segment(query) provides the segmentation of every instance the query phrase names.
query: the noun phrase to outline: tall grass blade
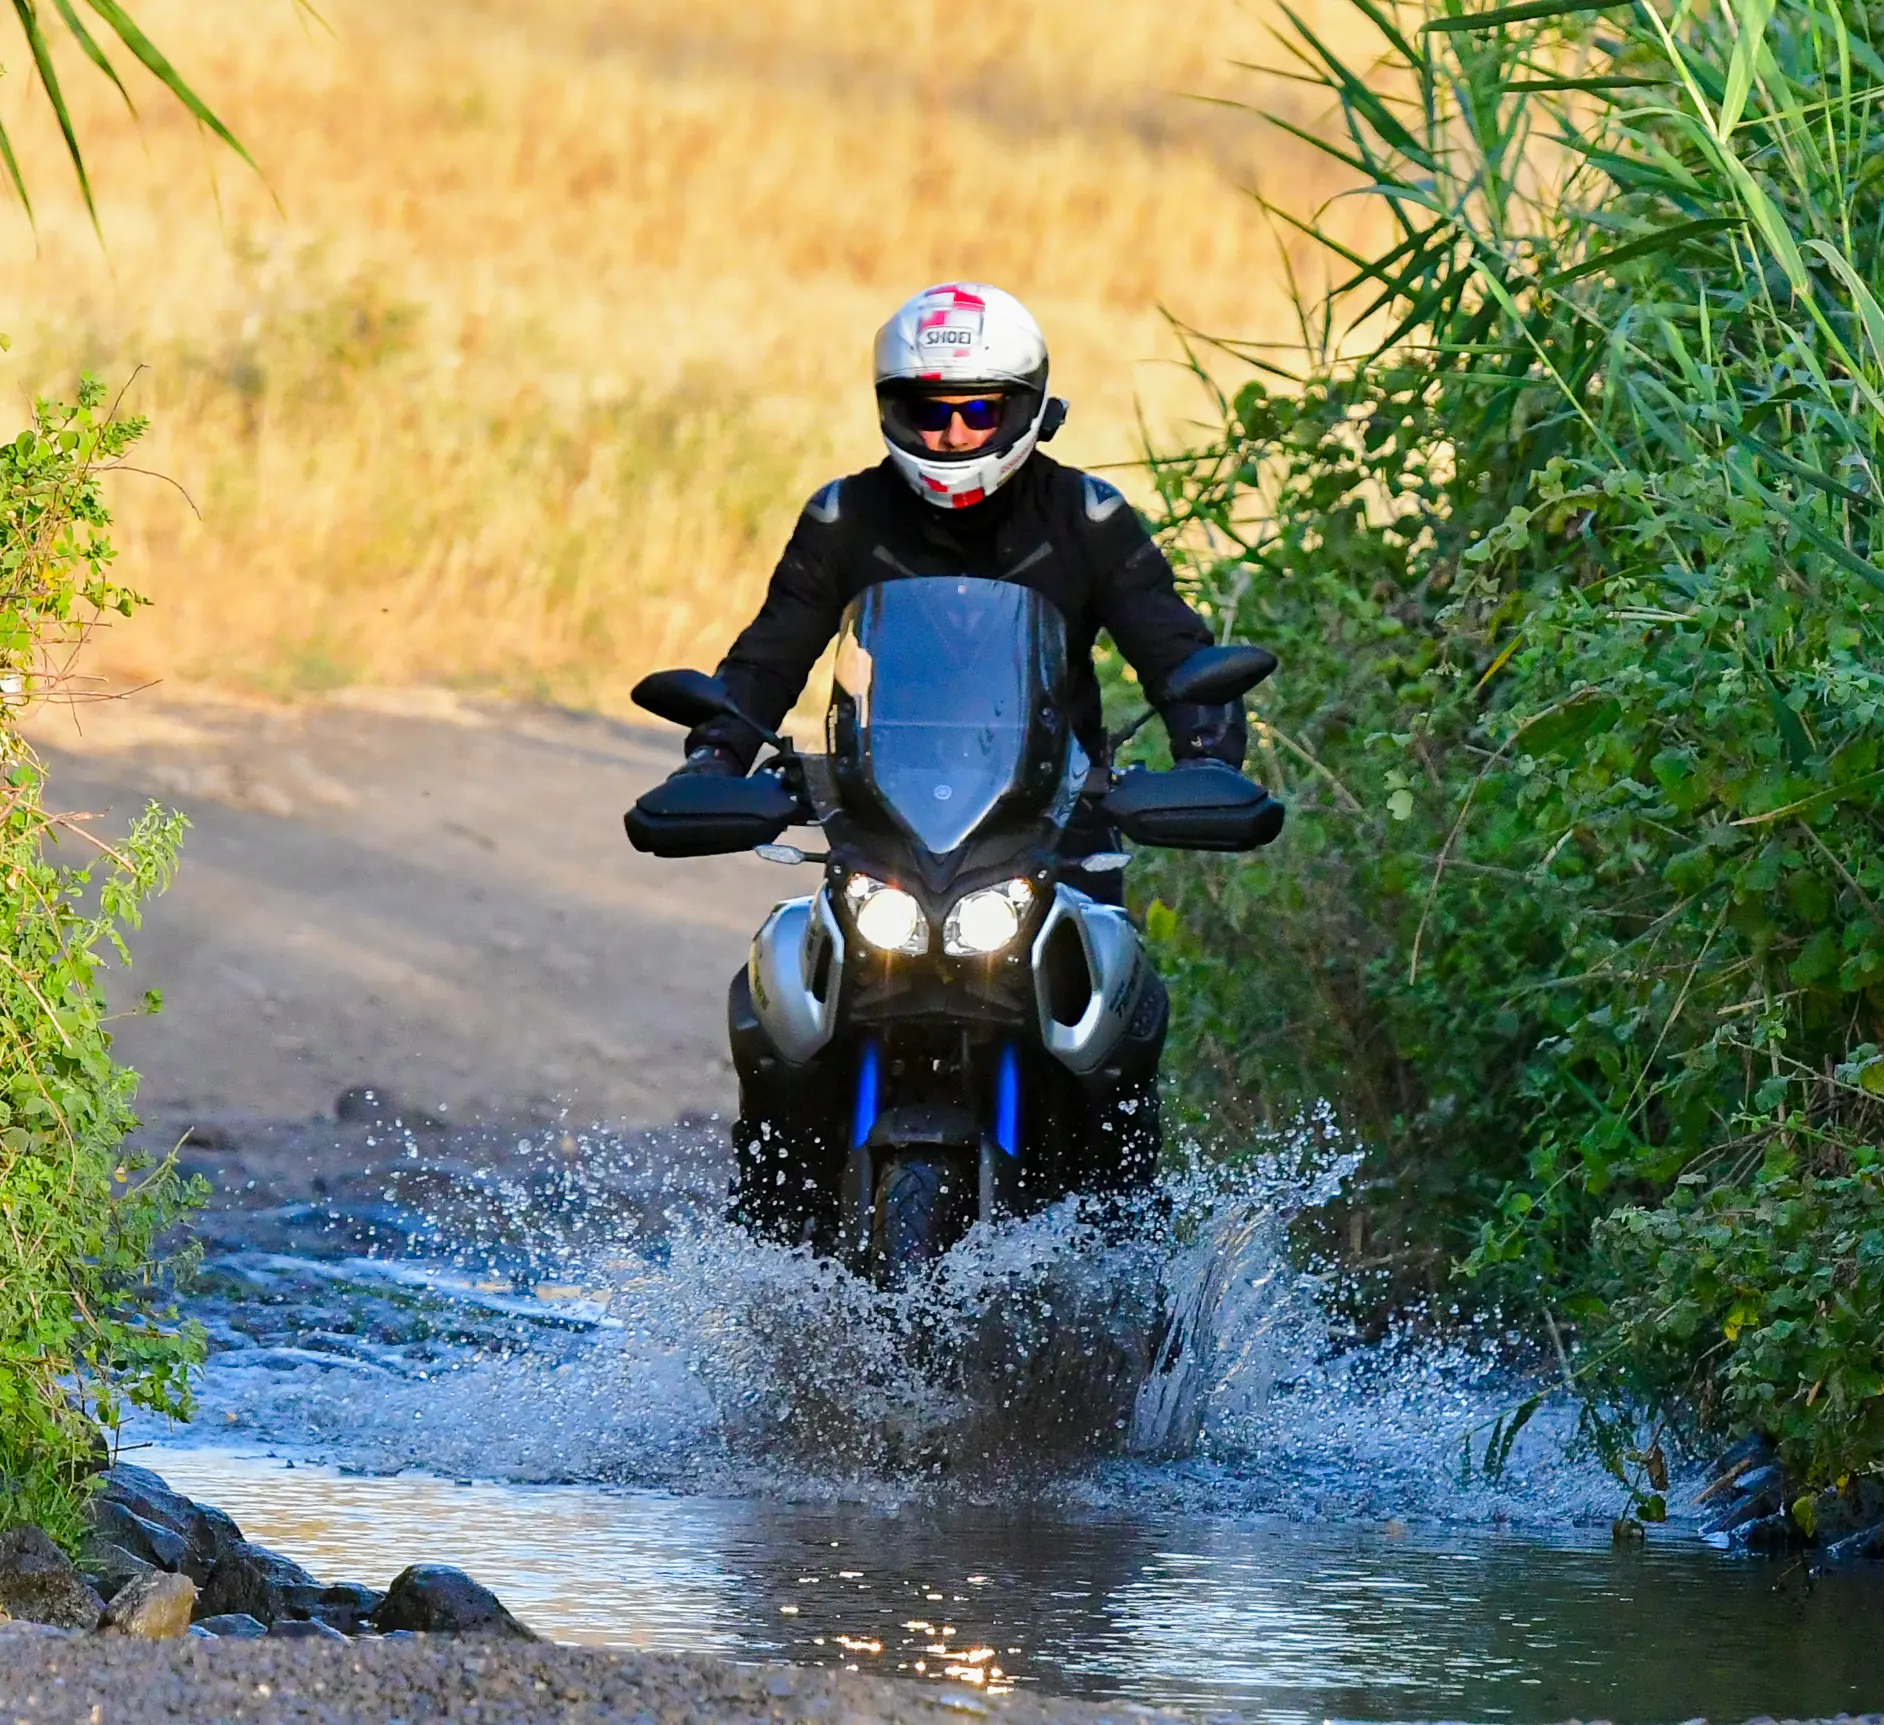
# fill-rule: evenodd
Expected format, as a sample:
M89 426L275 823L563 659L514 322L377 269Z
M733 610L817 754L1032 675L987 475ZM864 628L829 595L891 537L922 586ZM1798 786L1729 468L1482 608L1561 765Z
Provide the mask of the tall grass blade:
M89 31L69 0L53 0L54 6L88 59L105 75L118 91L129 111L135 114L135 104L111 62Z
M1603 251L1570 268L1539 278L1539 288L1554 290L1589 275L1611 271L1625 263L1679 248L1694 239L1744 227L1744 219L1737 217L1716 217L1680 224Z
M8 178L20 200L23 209L30 224L34 220L31 202L10 138L4 126L0 124L0 160L4 165Z
M131 52L199 122L206 127L249 166L259 172L249 152L200 98L116 0L86 0L90 6L112 29Z
M1484 12L1428 20L1421 27L1423 34L1447 34L1496 30L1510 24L1555 19L1581 14L1615 10L1636 5L1637 0L1524 0L1520 4Z
M1718 135L1724 145L1738 124L1750 92L1765 43L1766 33L1773 16L1776 0L1736 0L1735 10L1739 21L1739 34L1735 44L1717 122Z
M75 169L85 206L95 231L101 232L91 186L76 133L38 17L34 0L13 0L14 10L26 37L36 70L63 137L68 155Z
M1884 311L1862 277L1843 253L1820 239L1806 240L1807 248L1823 258L1840 278L1852 295L1868 342L1880 366L1884 366Z

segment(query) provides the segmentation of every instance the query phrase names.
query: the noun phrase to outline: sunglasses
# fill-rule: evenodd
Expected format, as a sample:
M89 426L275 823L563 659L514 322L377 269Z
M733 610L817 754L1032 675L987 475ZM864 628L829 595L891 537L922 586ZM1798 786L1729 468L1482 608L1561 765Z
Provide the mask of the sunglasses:
M997 429L1002 420L1006 397L994 395L953 402L945 401L930 397L915 397L907 402L905 409L909 422L917 431L939 433L947 430L952 420L959 415L968 430L979 433Z

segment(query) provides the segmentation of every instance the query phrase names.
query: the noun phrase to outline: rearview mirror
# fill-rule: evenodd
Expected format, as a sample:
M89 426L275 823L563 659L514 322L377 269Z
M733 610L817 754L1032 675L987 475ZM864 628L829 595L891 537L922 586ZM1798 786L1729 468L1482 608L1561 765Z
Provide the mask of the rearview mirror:
M716 678L693 669L675 669L654 673L642 679L631 691L631 701L662 719L690 728L735 711L735 704L725 686Z
M1101 816L1135 843L1172 848L1213 851L1248 851L1269 843L1283 829L1286 808L1261 787L1225 764L1207 761L1159 773L1140 767L1129 770L1099 805Z
M1243 643L1200 649L1182 662L1167 678L1155 701L1160 706L1176 703L1215 705L1236 701L1276 671L1279 662L1274 654L1263 648Z
M623 819L628 838L637 850L664 857L693 857L744 852L773 842L794 821L810 818L790 791L770 772L747 778L685 776L668 779L642 796Z

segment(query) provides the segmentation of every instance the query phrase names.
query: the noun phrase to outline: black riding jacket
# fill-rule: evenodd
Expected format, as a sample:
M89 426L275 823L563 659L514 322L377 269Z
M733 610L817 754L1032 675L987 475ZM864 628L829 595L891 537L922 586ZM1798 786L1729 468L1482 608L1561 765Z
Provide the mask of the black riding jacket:
M889 461L829 484L807 503L773 575L761 610L735 642L717 672L742 710L774 730L795 702L817 658L837 632L845 606L863 590L887 580L923 576L965 576L1017 582L1041 592L1067 620L1074 731L1093 762L1109 759L1091 653L1099 629L1106 629L1148 689L1154 689L1190 654L1213 643L1209 630L1176 591L1171 568L1121 494L1105 482L1036 453L989 499L964 509L944 511L918 497ZM1240 768L1247 738L1239 703L1224 707L1176 705L1161 709L1176 758L1216 757ZM691 732L687 748L719 747L749 766L759 746L747 726L718 719Z

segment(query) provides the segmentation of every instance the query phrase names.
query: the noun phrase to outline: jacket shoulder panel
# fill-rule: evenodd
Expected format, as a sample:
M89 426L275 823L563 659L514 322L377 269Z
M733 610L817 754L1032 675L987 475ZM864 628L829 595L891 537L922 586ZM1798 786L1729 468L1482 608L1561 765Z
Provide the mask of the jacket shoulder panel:
M821 525L834 525L840 518L842 506L842 495L845 481L841 478L831 480L806 503L803 513L808 519Z
M1089 474L1080 474L1082 508L1086 519L1094 525L1104 524L1127 505L1122 493L1107 482Z
M859 521L871 518L881 512L884 502L884 469L888 463L830 480L803 505L800 522L824 528L843 527L846 532L854 531Z

